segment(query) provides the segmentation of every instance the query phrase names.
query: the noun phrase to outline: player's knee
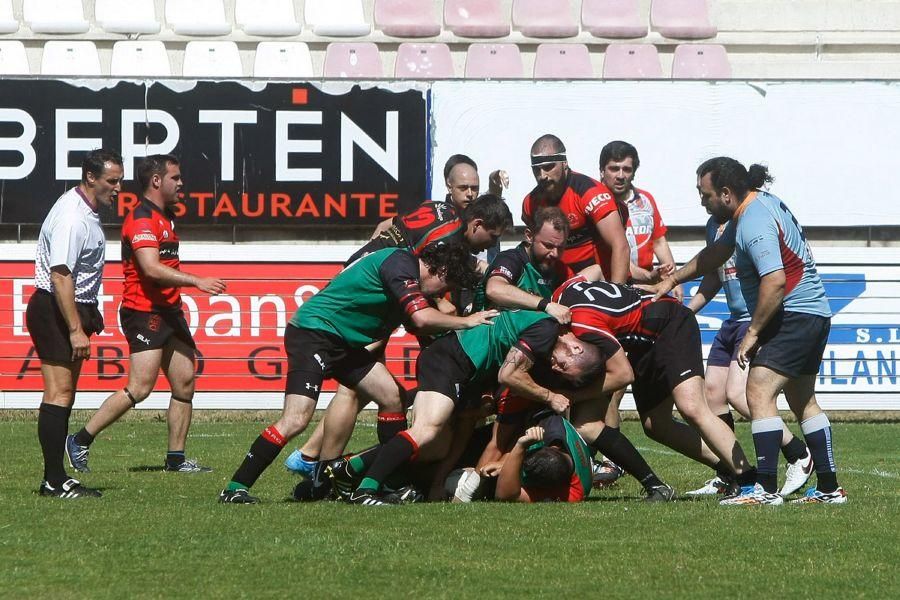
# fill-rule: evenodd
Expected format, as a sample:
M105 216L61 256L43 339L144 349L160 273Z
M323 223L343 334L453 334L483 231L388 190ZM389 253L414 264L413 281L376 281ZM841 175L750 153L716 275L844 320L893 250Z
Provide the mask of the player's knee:
M177 395L172 393L171 398L174 401L186 404L192 404L193 394L192 392L190 395L182 394Z
M137 388L133 391L128 387L123 388L123 392L128 400L130 401L133 407L142 402L149 396L150 390L141 389Z

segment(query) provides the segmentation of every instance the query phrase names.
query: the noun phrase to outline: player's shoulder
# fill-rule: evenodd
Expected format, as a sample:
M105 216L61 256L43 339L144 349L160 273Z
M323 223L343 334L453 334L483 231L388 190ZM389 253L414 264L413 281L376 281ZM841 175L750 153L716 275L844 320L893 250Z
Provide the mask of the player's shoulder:
M582 173L571 171L567 182L569 188L579 196L584 196L590 193L595 188L602 188L602 191L610 191L602 183Z

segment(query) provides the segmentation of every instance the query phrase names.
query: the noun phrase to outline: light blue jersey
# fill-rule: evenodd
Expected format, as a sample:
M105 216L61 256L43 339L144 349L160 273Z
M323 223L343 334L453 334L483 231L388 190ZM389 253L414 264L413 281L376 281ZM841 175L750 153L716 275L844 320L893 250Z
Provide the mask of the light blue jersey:
M730 319L738 321L749 321L751 317L742 293L735 262L735 253L718 269L718 277L725 293L727 303L730 313ZM706 226L706 241L708 246L720 241L733 247L735 243L735 226L727 227L731 222L720 224L711 217Z
M755 196L745 200L734 216L737 223L735 238L736 253L735 260L741 287L748 310L752 313L757 304L760 280L763 276L780 269L784 270L786 281L783 305L786 311L806 313L830 318L831 313L825 291L813 257L801 227L786 205L778 198L768 193L760 191Z

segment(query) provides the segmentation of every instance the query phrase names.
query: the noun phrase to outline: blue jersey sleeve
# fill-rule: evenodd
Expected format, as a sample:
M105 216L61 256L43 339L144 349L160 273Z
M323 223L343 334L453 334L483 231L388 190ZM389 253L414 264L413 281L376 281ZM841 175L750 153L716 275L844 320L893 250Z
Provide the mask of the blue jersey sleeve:
M759 277L784 268L781 252L778 224L765 207L761 204L751 205L741 218L741 245L745 252L752 262Z

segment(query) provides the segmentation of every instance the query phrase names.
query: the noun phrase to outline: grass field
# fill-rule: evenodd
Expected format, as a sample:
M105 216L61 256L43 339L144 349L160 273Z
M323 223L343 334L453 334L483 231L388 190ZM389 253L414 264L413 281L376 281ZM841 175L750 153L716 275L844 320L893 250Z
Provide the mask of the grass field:
M834 423L839 479L851 496L844 506L720 507L711 499L650 505L639 502L639 486L630 479L580 505L437 504L371 508L325 503L301 505L285 501L296 480L276 462L253 489L264 501L254 506L218 505L216 497L271 413L196 415L187 452L215 469L214 473L186 475L161 472L166 426L161 414L141 412L104 431L92 448L91 470L82 481L105 492L101 500L60 501L37 496L40 460L34 412L0 413L0 433L4 457L0 471L0 597L21 598L60 594L64 597L273 597L287 594L304 597L609 597L786 597L791 598L900 597L900 444L900 425L895 421ZM633 420L622 425L659 473L680 492L700 485L708 471L646 439ZM362 422L350 447L361 447L374 439L374 426ZM747 423L738 428L744 447L752 450ZM87 415L76 412L72 423L80 427Z

